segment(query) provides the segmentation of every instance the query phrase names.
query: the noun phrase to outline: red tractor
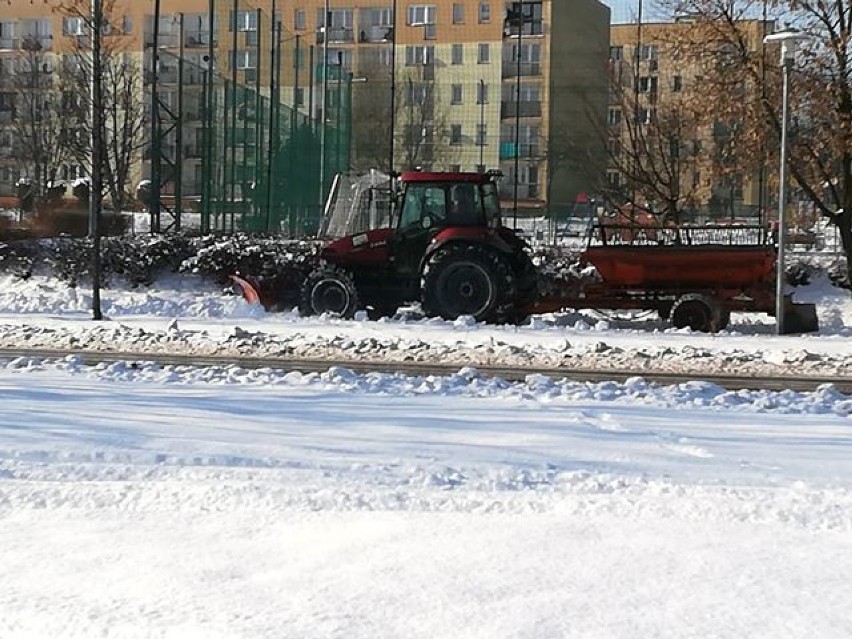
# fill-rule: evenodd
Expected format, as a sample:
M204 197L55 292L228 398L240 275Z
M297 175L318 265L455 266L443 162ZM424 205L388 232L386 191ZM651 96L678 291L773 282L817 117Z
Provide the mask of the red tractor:
M412 171L400 174L389 215L368 216L375 190L365 189L344 211L344 223L336 223L336 237L323 246L313 269L306 275L301 286L299 308L303 314L329 313L348 319L363 309L373 318L391 314L402 304L419 300L426 315L454 319L467 314L479 321L506 322L519 321L522 310L530 306L537 294L537 274L520 238L502 223L497 182L500 173L437 173ZM257 298L267 306L267 299L276 297L264 283L235 279L248 299ZM335 222L326 219L325 229ZM333 210L326 217L336 217Z

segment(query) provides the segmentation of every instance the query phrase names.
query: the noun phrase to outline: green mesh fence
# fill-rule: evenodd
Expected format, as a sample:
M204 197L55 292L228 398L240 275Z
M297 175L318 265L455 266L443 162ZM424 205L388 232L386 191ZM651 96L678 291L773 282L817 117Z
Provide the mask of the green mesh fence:
M318 226L322 207L334 174L348 170L350 153L350 110L351 81L341 78L329 84L326 124L318 123L288 105L262 94L262 89L234 83L231 79L216 75L212 92L207 90L208 103L202 129L202 229L206 231L263 231L301 236L314 234ZM325 145L325 165L321 167L321 151ZM320 196L321 173L324 192Z

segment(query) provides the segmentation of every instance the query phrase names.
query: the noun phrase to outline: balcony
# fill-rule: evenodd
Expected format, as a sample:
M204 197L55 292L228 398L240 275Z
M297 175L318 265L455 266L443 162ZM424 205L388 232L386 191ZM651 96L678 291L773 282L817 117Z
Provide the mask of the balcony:
M513 141L505 141L500 143L500 160L511 159L518 157L527 158L539 156L539 145L536 143L521 142L517 144Z
M518 200L534 200L541 198L541 190L538 184L533 184L519 183L517 187ZM504 199L510 199L514 197L514 182L510 179L503 179L500 183L500 196Z
M331 27L329 30L329 43L354 43L354 29L347 27ZM324 30L321 28L316 31L316 44L324 44Z
M359 36L359 43L385 43L393 41L393 26L372 25L361 29Z
M523 101L519 103L512 101L503 101L501 104L501 117L505 119L511 117L541 117L542 113L542 105L541 101Z
M543 20L532 20L526 19L523 25L523 29L521 29L517 23L511 24L507 21L504 27L504 37L517 37L520 31L523 37L532 36L541 36L544 32L544 27Z
M541 76L542 71L540 62L521 62L520 69L517 61L503 60L502 71L502 75L503 79L521 77L534 77Z

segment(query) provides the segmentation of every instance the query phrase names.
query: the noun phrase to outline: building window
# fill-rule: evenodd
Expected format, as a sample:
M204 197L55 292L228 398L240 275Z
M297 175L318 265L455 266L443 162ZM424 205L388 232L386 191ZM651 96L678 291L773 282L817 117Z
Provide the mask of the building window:
M658 49L657 45L641 45L641 47L637 46L635 52L641 60L657 60L658 56Z
M232 51L231 69L235 68L241 70L256 69L257 65L257 50L240 50L235 52Z
M683 85L682 76L677 75L672 78L672 88L673 92L678 92L682 91Z
M304 88L299 88L295 90L295 102L296 106L304 106Z
M476 145L481 146L487 146L487 124L483 123L477 125Z
M620 186L621 182L621 173L616 170L607 170L607 181L610 186L616 188Z
M408 7L407 16L407 25L431 25L436 23L436 7L433 5L412 5Z
M616 126L621 124L622 118L622 112L620 108L610 108L608 115L608 122L610 126Z
M450 144L457 145L462 143L462 125L458 124L451 125L451 129Z
M452 94L451 100L451 104L458 105L463 104L463 88L461 84L453 84L451 92Z
M475 168L476 172L481 174L486 172L486 166L483 164L477 164Z
M478 45L478 64L485 64L489 63L490 59L490 45L486 43L482 43Z
M459 164L453 164L449 165L449 172L456 173L462 172L461 171L461 165Z
M463 53L464 49L462 44L452 44L452 54L451 61L453 65L459 65L463 64Z
M623 60L624 46L610 46L610 60L615 61L619 61Z
M647 93L656 94L658 87L658 77L644 76L639 78L638 79L638 84L637 88L640 93Z
M235 13L237 14L231 13L232 19L232 27L231 31L250 32L257 31L258 25L257 21L258 15L256 11L239 11Z
M306 30L306 13L303 8L299 8L295 9L294 18L294 30Z
M433 64L434 62L434 46L408 46L406 49L406 65L409 66Z
M86 33L85 20L81 17L66 17L63 21L63 34L67 36L84 36ZM5 29L3 34L5 37Z
M464 24L464 5L460 3L453 3L453 24Z
M491 12L490 3L486 2L479 2L479 23L490 23L491 19Z
M482 82L477 85L477 104L488 104L488 85Z

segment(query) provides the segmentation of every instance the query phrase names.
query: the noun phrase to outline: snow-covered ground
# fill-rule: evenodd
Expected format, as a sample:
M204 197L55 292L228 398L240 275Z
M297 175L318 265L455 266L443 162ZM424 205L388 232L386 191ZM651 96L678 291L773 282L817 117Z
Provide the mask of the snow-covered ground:
M664 388L644 382L585 384L534 376L518 384L487 378L466 367L450 378L358 375L339 367L317 376L264 369L160 367L142 362L87 367L74 357L58 360L19 359L0 363L0 637L527 637L852 637L852 417L852 398L825 387L811 393L725 390L701 380ZM774 337L770 318L737 316L730 331L714 336L672 330L654 319L626 322L578 312L537 318L522 328L399 318L378 323L266 314L187 278L146 291L105 290L106 323L87 321L88 293L35 277L27 282L0 280L0 346L121 348L165 352L318 355L497 363L570 362L584 366L646 363L646 368L844 373L849 369L852 308L848 295L820 283L798 293L820 301L821 335Z

